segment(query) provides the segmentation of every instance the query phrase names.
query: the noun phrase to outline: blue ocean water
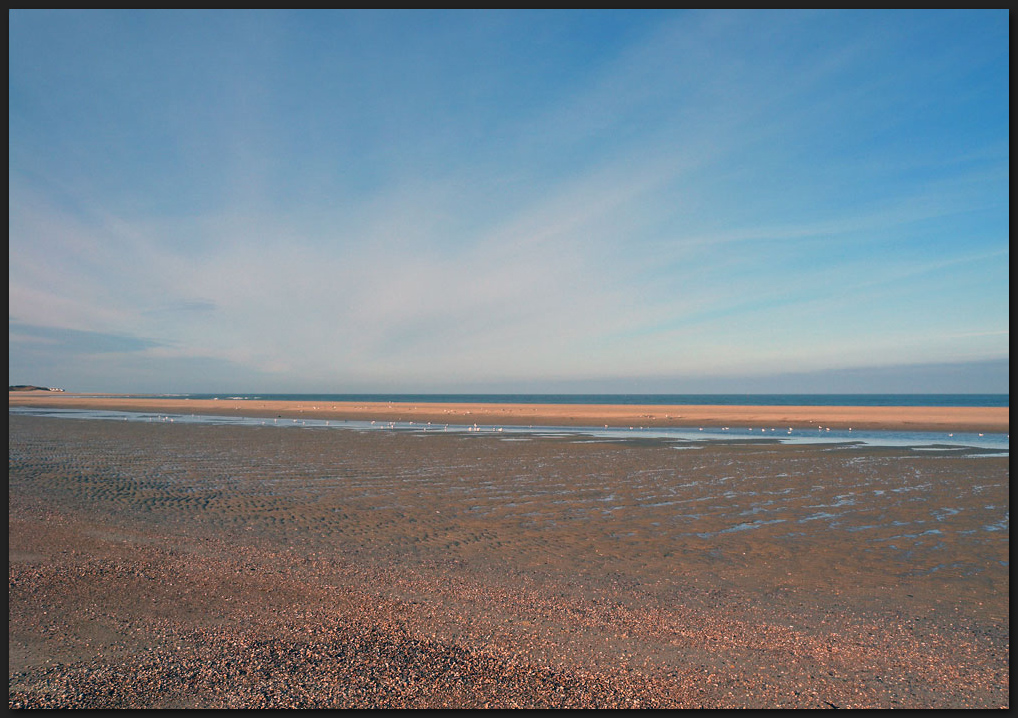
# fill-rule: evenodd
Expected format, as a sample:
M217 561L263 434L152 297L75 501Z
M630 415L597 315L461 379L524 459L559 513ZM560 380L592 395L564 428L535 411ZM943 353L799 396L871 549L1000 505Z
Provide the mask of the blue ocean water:
M533 404L684 405L816 406L864 406L943 407L1009 407L1009 394L413 394L409 393L343 394L277 394L255 393L217 393L213 394L192 394L152 395L197 399L233 399L331 402L383 402Z

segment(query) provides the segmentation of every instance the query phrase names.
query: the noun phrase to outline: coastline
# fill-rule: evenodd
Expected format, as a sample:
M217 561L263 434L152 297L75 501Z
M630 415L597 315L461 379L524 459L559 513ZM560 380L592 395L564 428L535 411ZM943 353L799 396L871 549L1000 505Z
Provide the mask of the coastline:
M9 392L9 407L32 407L286 418L312 418L346 420L409 421L427 423L468 425L473 424L518 426L701 427L750 426L759 425L783 427L912 431L943 431L1009 433L1009 407L774 406L690 405L541 404L405 402L349 402L165 398L31 392Z

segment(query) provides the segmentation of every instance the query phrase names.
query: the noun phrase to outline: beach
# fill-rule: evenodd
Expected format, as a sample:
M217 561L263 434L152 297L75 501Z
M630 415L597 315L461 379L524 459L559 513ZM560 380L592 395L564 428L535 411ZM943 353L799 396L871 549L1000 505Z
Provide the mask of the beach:
M1009 460L1004 456L880 447L721 443L684 448L656 440L610 441L587 437L357 431L51 418L9 414L9 706L86 708L349 707L1009 708ZM1007 432L1008 409L705 407L277 403L10 394L9 405L260 416L516 425L716 426L768 420L787 424Z
M474 424L524 426L696 427L753 426L812 428L979 432L1008 433L1010 407L759 406L564 404L279 401L266 400L165 398L130 396L103 396L38 392L9 392L9 406L43 407L245 416L276 418L315 418L344 420L411 421L438 424Z

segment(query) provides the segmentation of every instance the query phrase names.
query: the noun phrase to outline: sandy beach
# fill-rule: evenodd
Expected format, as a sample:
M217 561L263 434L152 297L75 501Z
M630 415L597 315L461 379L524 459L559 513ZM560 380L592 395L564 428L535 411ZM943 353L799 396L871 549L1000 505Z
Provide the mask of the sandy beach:
M269 417L426 422L460 424L630 427L767 426L806 428L829 427L833 429L889 429L931 431L962 431L1007 433L1009 429L1009 407L864 407L768 406L698 406L543 404L489 404L366 402L322 402L176 399L123 396L115 397L43 392L9 392L9 406L31 406Z
M765 707L1000 708L1009 706L1009 458L887 448L717 444L684 450L656 441L607 442L564 438L194 425L10 416L9 421L9 707Z

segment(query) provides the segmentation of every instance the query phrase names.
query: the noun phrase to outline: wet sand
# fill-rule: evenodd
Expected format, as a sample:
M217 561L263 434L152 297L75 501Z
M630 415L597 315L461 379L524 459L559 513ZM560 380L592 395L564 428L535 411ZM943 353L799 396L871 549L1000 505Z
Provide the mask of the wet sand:
M1009 459L904 449L730 443L679 450L661 441L605 442L590 439L194 425L59 419L9 415L9 701L11 707L947 707L1009 707Z
M402 402L338 402L180 399L131 396L116 397L44 392L9 392L9 406L30 406L268 417L430 422L434 423L569 426L719 427L733 425L749 426L758 425L801 428L874 429L1008 433L1009 429L1009 407L875 407L638 405L410 403Z

